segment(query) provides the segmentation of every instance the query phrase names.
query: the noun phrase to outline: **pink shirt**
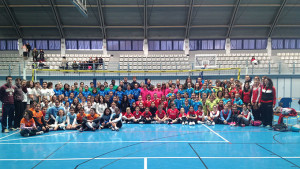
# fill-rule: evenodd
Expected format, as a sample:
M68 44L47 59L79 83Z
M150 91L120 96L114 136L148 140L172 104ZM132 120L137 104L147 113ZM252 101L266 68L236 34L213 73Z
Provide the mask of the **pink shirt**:
M143 101L147 100L147 95L149 94L147 89L143 89L145 88L141 89L141 93L142 99Z
M151 98L152 101L154 99L154 95L155 91L152 91L148 90L148 94L150 94Z
M160 90L156 89L155 88L154 93L156 93L158 98L161 98L164 93Z

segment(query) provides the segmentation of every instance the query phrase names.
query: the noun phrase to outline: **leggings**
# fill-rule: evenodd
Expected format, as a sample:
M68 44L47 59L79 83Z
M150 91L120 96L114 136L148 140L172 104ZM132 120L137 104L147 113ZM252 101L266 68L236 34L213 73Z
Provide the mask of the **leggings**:
M21 136L25 136L23 137L27 136L28 133L30 135L28 136L32 136L37 135L35 134L39 131L35 130L31 130L25 129L23 131L23 128L20 132Z
M237 125L241 126L239 125L245 124L247 127L250 123L251 122L243 117L238 117L237 120Z
M272 102L270 103L262 103L261 106L261 114L263 126L264 124L265 126L268 125L272 126L273 114L273 104Z

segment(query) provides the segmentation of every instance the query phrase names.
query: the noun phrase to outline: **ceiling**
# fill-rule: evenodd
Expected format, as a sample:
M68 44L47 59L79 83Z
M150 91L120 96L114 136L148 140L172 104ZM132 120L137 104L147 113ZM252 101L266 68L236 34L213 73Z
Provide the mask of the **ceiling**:
M278 38L295 38L300 37L300 0L117 0L87 0L88 17L83 16L73 4L71 0L0 0L0 38L42 38L55 39L59 38L76 39L141 39L145 38L152 39L181 39L188 38L192 39L207 38L265 38L269 37Z

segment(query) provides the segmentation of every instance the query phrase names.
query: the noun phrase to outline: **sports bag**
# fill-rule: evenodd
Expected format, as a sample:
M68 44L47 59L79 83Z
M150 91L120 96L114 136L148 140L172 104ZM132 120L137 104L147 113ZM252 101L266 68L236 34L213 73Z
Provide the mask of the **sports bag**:
M251 125L254 126L259 126L263 123L261 121L257 120L255 121L251 121Z
M273 125L273 129L274 131L278 131L283 132L288 131L288 128L286 124L282 123L281 124L277 124Z

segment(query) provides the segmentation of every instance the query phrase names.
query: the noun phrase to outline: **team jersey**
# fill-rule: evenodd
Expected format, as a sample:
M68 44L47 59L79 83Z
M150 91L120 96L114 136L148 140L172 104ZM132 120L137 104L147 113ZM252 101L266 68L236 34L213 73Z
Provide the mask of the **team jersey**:
M43 115L42 111L36 112L37 111L33 111L33 117L35 117L36 118L38 123L42 124L42 121Z
M126 113L122 116L126 116L124 117L129 118L134 117L132 113L128 113L130 114Z
M147 118L151 118L152 116L151 112L149 111L148 113L144 112L142 114L143 117Z
M164 110L161 111L161 113L158 109L155 114L161 119L163 119L164 118L166 114Z
M84 117L86 117L86 114L84 113L81 115L79 112L77 115L77 120L79 124L81 124Z
M32 118L29 120L28 120L24 118L23 117L20 123L21 126L20 127L21 129L22 124L26 126L24 127L33 127L35 123L33 118Z
M136 119L140 119L142 115L142 112L139 111L139 112L134 111L133 114L133 115L135 118Z
M192 111L188 111L187 115L193 117L197 116L197 115L196 111L190 112Z
M147 100L145 101L144 102L144 106L146 107L150 107L151 106L151 102L153 101L149 100L151 101Z
M165 109L168 107L168 103L169 102L166 101L162 102L164 110Z
M155 106L158 107L161 103L161 99L157 98L158 99L154 100Z
M89 114L86 116L88 120L94 120L99 117L99 115L95 113L94 115Z
M178 109L175 108L174 110L170 109L168 109L167 113L168 117L172 119L173 120L177 118L179 112Z
M178 115L179 118L186 117L187 116L186 113L183 113Z

